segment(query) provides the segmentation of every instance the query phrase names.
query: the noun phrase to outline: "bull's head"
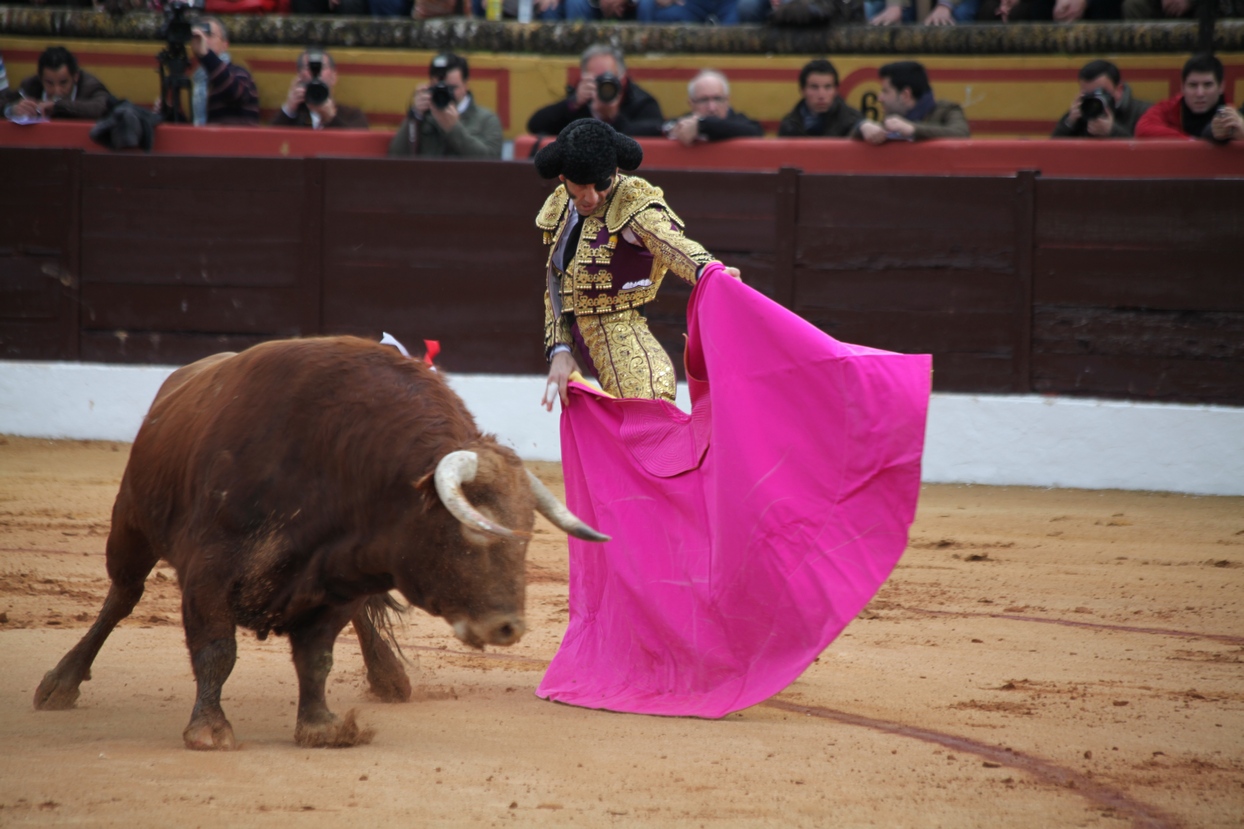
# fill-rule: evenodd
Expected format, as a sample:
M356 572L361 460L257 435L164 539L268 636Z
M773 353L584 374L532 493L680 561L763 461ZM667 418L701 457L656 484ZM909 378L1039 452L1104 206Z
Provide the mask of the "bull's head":
M459 529L465 548L463 556L471 559L446 564L460 579L484 582L475 584L468 607L446 607L443 614L460 640L476 648L488 644L506 645L516 642L524 632L525 554L534 520L533 510L545 516L556 527L577 538L601 543L610 540L574 515L508 451L494 446L480 451L462 450L449 453L439 461L434 474L435 489L442 504L461 525ZM494 593L501 601L479 601L480 591ZM517 595L514 601L504 600L507 581Z

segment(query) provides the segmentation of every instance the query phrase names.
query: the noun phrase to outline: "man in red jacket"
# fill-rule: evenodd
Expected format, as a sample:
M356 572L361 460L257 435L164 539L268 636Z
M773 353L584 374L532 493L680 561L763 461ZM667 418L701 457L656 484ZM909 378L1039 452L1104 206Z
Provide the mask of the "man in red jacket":
M1182 94L1152 106L1138 121L1135 132L1136 138L1201 138L1220 143L1244 140L1244 115L1227 105L1223 96L1224 65L1215 57L1207 54L1194 56L1185 63L1182 72Z

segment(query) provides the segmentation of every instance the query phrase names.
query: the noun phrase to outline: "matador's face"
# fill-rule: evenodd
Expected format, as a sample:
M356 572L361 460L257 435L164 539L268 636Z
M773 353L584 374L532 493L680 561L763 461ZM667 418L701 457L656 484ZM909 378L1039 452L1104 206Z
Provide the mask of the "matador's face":
M582 216L592 215L607 199L613 188L613 184L616 180L616 170L614 175L610 180L609 186L602 190L598 190L595 184L579 184L569 181L563 176L558 177L563 183L577 212Z

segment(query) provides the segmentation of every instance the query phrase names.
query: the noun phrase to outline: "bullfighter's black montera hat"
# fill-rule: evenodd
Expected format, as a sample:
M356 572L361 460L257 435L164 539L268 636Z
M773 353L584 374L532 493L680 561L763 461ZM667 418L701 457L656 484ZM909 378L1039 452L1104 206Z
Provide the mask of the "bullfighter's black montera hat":
M640 166L643 156L642 147L630 137L619 133L607 123L591 118L584 118L573 122L562 129L555 141L541 149L535 156L535 165L541 176L548 179L563 175L574 184L594 184L598 190L608 189L617 168L632 172Z

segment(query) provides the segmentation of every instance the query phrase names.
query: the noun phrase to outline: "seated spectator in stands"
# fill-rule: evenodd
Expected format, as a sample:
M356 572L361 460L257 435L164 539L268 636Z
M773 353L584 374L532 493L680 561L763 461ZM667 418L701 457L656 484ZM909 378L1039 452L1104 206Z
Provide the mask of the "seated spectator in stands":
M0 100L6 117L18 119L82 119L97 120L103 117L110 94L103 83L92 75L80 69L74 55L60 45L47 48L38 58L36 74L24 80L17 88L0 91Z
M960 106L952 102L935 100L924 67L916 61L901 61L883 65L878 71L882 84L878 99L886 113L880 125L868 120L860 121L855 134L872 144L879 145L891 140L921 140L933 138L968 138L970 134L968 122Z
M197 59L198 67L191 76L191 110L190 121L195 125L257 125L259 121L259 101L257 88L251 75L246 69L231 63L228 51L229 42L227 30L217 17L202 17L192 27L191 50ZM180 95L176 100L163 102L167 120L187 120L181 109Z
M1080 20L1119 20L1121 15L1121 0L980 0L980 7L976 19L985 23L1000 17L1004 22L1029 21L1074 22Z
M449 53L434 57L429 66L429 81L416 89L407 115L399 127L389 146L389 156L500 158L503 144L503 132L499 118L495 113L476 104L469 90L469 65L466 58Z
M917 22L917 2L913 0L864 0L864 15L871 25L884 26ZM981 0L936 0L929 3L930 9L919 22L932 26L955 25L959 23L970 23L976 20Z
M739 0L738 10L740 23L762 23L769 22L783 26L806 26L839 25L864 22L863 12L864 0Z
M1221 143L1244 140L1244 116L1226 104L1223 94L1224 69L1220 60L1212 55L1204 54L1194 56L1187 61L1182 69L1182 93L1172 98L1155 104L1139 119L1135 133L1136 138L1199 138Z
M647 23L704 23L730 25L739 23L739 0L636 0L636 21Z
M1094 60L1083 66L1078 75L1080 93L1073 101L1070 109L1059 121L1050 137L1095 137L1128 138L1133 136L1137 121L1152 104L1134 99L1130 87L1121 81L1121 74L1113 63L1103 60Z
M311 127L315 129L334 128L368 129L368 124L364 113L359 109L338 103L333 96L338 78L334 60L329 53L318 49L309 49L298 57L296 64L296 74L291 82L286 99L272 121L273 126Z
M1196 6L1194 0L1122 0L1122 19L1131 21L1151 19L1174 18L1191 17Z
M572 121L590 117L610 123L617 131L630 136L659 136L664 119L658 101L628 78L621 50L607 44L596 44L585 50L580 58L580 79L576 86L568 89L568 97L539 110L528 120L527 131L534 134L556 135Z
M334 14L344 16L365 16L371 13L368 0L290 0L289 14L304 14L325 15Z
M729 84L724 74L706 68L696 75L688 85L689 102L692 108L691 112L679 118L667 121L661 130L666 136L687 146L700 142L742 137L763 137L763 130L759 123L732 109L730 105Z
M791 112L783 118L779 126L778 135L782 137L849 137L863 117L859 111L849 106L837 93L839 78L836 68L829 60L819 59L807 63L800 72L799 81L803 97Z
M588 0L544 0L533 0L532 7L532 21L549 22L557 22L565 19L572 6L576 9L576 20L601 19L602 6L592 6ZM502 0L502 20L513 20L519 18L520 0ZM441 15L420 15L421 6L439 4L443 4L450 9L444 14L457 16L460 12L452 11L452 7L468 0L434 0L431 4L416 3L415 18ZM486 19L486 0L469 0L468 4L474 16L480 19ZM615 4L632 9L628 17L633 17L633 8L629 6L629 0L607 0L603 5L612 8Z

